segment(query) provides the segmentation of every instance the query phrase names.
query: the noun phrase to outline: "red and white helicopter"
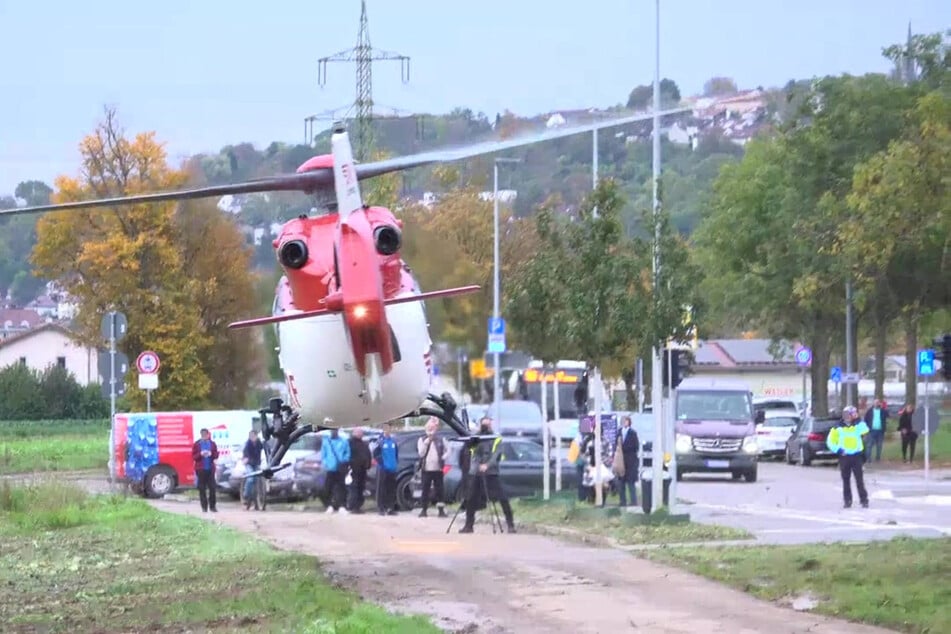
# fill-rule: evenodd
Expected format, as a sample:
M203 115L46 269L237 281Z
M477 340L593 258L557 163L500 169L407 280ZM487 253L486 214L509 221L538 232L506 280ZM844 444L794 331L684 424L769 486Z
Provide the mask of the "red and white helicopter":
M527 137L482 143L460 149L444 150L355 165L347 132L341 124L335 124L332 135L332 154L312 157L291 174L226 185L4 210L0 215L48 212L274 191L301 191L321 199L322 213L288 221L272 244L284 273L277 287L272 316L231 323L231 329L274 324L278 335L280 364L288 387L290 405L274 398L260 413L273 415L273 422L265 424L265 439L274 436L278 441L276 455L269 462L274 466L295 439L314 429L360 424L373 425L415 414L438 416L461 435L468 435L468 422L456 416L456 405L447 394L437 396L430 393L432 377L431 341L423 305L424 300L478 291L478 285L422 292L401 255L401 222L386 208L366 205L361 197L359 181L380 175L438 162L454 161L580 133L647 120L652 113L557 129ZM662 111L661 116L683 112L688 109ZM425 407L427 400L438 408ZM298 426L298 420L312 423Z

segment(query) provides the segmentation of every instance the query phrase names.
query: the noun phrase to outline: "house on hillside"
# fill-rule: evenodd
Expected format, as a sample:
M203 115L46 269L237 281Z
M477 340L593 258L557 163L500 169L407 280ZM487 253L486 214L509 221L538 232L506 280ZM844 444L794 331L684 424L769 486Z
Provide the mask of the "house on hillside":
M38 326L48 320L49 318L44 319L36 310L30 309L8 308L0 310L0 341L30 330Z
M692 376L706 376L745 381L755 397L779 397L800 399L802 394L802 371L795 361L795 351L801 346L793 342L780 342L781 352L776 356L770 352L771 339L718 339L701 341L695 353L695 361L691 368ZM809 377L807 373L806 380L809 389Z
M16 363L23 364L40 372L52 365L58 365L68 370L81 386L101 382L98 372L98 352L93 348L85 347L77 342L74 334L60 324L46 323L35 328L21 332L0 340L0 369Z

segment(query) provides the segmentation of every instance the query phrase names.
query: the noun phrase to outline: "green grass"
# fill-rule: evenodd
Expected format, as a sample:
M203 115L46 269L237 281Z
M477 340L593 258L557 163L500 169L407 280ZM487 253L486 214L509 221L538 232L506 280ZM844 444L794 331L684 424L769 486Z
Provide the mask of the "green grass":
M943 412L941 418L940 425L937 430L933 430L929 440L929 453L931 465L937 467L946 467L951 466L951 414ZM883 461L901 464L901 439L898 432L890 431L886 436L882 454ZM924 436L919 433L916 446L915 466L919 468L923 467L924 451Z
M644 551L641 556L657 561L677 565L699 574L768 600L789 600L807 594L819 602L815 611L830 615L916 634L937 634L951 631L951 538L933 539L896 538L890 541L855 544L789 546L690 548L675 548Z
M519 499L512 502L517 524L530 531L563 534L566 528L577 537L581 536L608 539L623 545L658 544L746 539L753 537L747 531L725 526L687 522L663 522L661 513L654 516L656 523L642 524L645 516L623 512L609 514L585 504L578 504L568 497L558 498L553 497L549 502Z
M109 446L108 442L109 430L108 420L88 421L20 421L12 422L0 421L0 474L97 469L105 470L108 463Z
M141 500L119 496L90 497L74 486L50 483L21 488L0 482L0 615L4 632L81 632L118 631L308 632L326 634L416 633L439 632L426 618L397 616L361 601L352 594L328 584L315 558L281 551L237 531L195 518L159 512Z

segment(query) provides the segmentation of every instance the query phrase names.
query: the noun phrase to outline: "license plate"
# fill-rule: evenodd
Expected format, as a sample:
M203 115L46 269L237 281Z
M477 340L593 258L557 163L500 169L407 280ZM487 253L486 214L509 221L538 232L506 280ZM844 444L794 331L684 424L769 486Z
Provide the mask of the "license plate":
M705 465L709 468L729 468L729 461L723 460L707 460Z

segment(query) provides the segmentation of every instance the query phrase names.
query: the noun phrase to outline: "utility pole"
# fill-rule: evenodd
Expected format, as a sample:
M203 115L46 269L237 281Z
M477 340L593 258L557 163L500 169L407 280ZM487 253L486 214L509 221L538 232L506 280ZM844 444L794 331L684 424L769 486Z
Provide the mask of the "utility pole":
M493 257L494 261L493 270L493 317L496 321L500 319L500 223L498 180L499 163L519 163L522 159L498 157L494 159L493 170ZM495 431L500 434L502 430L502 423L500 419L502 394L501 385L501 372L500 353L496 350L493 354L493 400Z
M653 258L653 294L655 306L660 288L659 280L661 263L659 182L661 167L660 124L660 88L659 53L660 49L659 10L660 0L655 0L655 73L653 89L653 138L652 177L654 233ZM658 346L659 342L655 342L652 351L652 411L655 423L652 445L652 497L651 512L658 510L662 504L664 451L663 446L665 417L663 410L662 359Z
M846 373L850 374L854 372L853 361L853 339L852 286L850 277L846 282ZM853 383L845 383L846 395L846 405L851 406L857 404L853 402Z
M355 157L359 162L368 160L374 144L373 129L372 62L376 61L397 60L401 62L401 71L403 83L409 83L409 57L398 53L373 49L370 43L366 5L366 0L361 0L361 14L357 46L318 60L318 84L323 87L326 82L326 66L328 62L356 62L356 95L354 104L355 116Z

